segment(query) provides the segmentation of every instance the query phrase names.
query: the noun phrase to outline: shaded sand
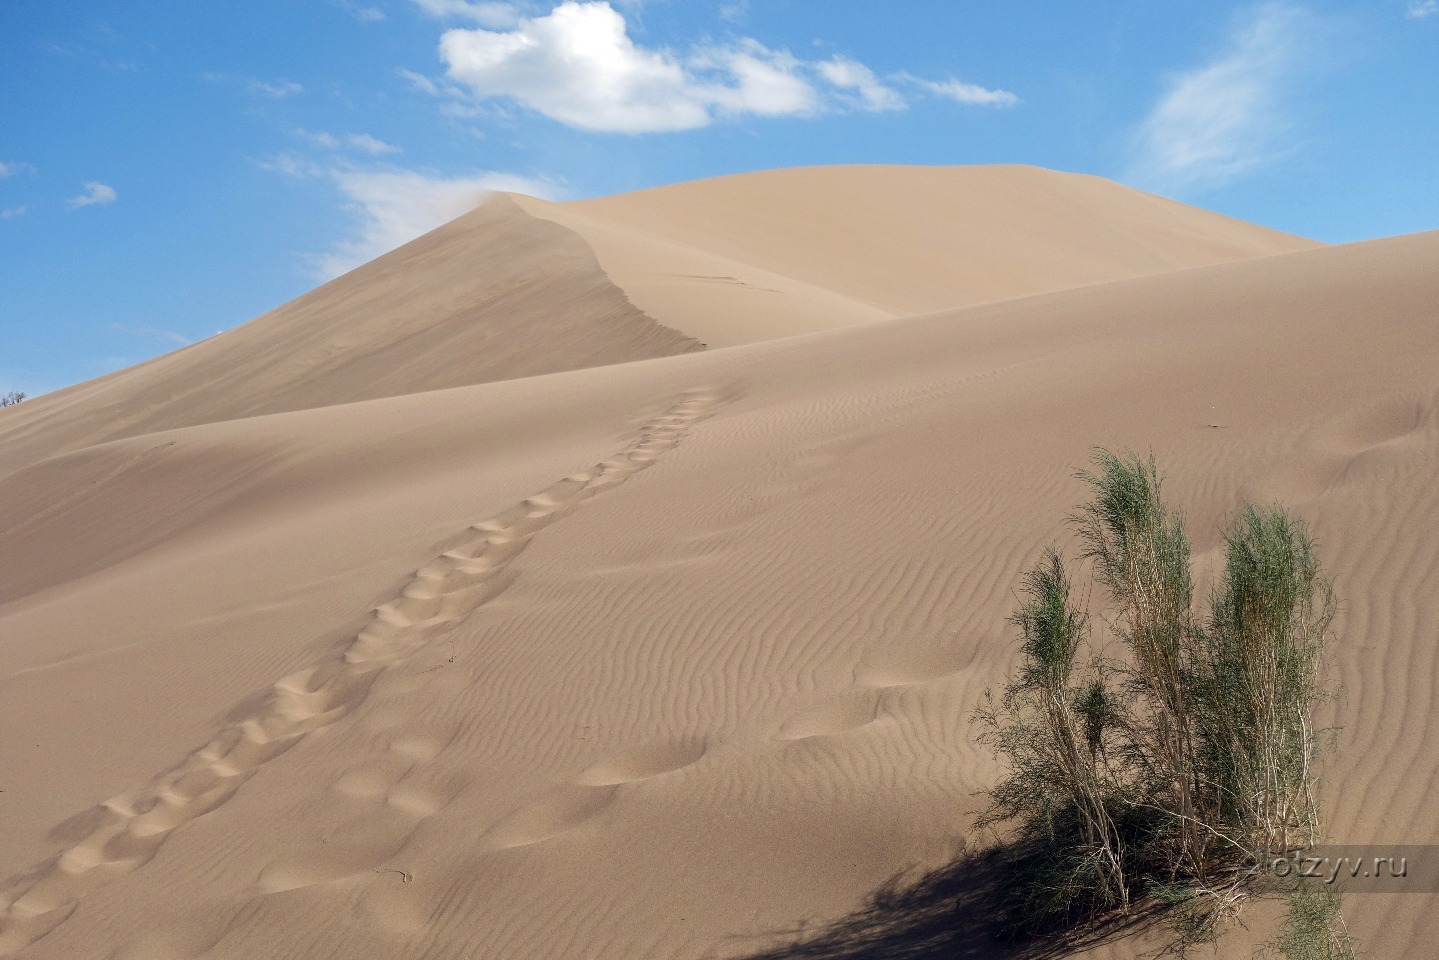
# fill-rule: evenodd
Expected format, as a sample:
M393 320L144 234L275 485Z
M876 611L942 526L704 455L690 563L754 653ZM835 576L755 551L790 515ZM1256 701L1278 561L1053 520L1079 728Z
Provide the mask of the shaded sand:
M969 842L969 820L997 771L966 718L1011 661L1013 587L1084 491L1072 475L1094 443L1155 452L1190 523L1200 565L1215 559L1219 524L1244 496L1282 499L1311 523L1343 599L1335 666L1349 688L1339 745L1323 790L1336 840L1439 843L1429 795L1439 772L1436 726L1439 469L1438 233L1265 257L757 344L173 429L76 450L0 480L0 730L0 952L38 958L741 958L782 945L800 925L824 932L896 872L939 865ZM1373 957L1426 956L1437 895L1355 897L1349 923ZM925 956L1005 956L977 931L944 929ZM925 934L921 902L909 916L880 916L876 934L886 956ZM1271 934L1260 911L1222 947L1235 957ZM1093 947L1092 956L1135 958L1155 944L1143 935Z
M557 204L516 196L523 209L574 230L590 243L604 269L642 311L712 346L725 346L1265 255L1314 248L1316 243L1127 188L1104 179L1023 166L837 166L768 171L699 181L592 200Z
M654 322L635 308L599 268L589 247L574 233L524 214L511 200L498 195L478 209L251 322L147 363L36 399L19 425L0 424L0 477L26 463L91 444L183 426L675 354L700 349L699 344Z

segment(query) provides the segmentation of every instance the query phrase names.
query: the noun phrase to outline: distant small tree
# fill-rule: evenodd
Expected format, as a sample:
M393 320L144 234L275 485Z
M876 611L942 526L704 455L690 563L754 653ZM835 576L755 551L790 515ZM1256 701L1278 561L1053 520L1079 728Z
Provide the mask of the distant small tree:
M23 392L11 392L0 398L0 407L8 407L18 404L26 399L27 395Z

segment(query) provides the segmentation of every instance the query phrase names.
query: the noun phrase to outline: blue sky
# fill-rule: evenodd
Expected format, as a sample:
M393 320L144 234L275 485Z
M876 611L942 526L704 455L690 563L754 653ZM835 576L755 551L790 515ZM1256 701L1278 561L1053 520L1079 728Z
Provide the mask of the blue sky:
M769 167L856 162L946 164L1018 162L1096 174L1262 224L1336 243L1439 227L1439 0L1268 0L1264 2L981 0L655 0L476 2L469 0L248 0L244 3L0 0L0 392L40 393L126 366L240 323L461 212L488 188L570 199Z

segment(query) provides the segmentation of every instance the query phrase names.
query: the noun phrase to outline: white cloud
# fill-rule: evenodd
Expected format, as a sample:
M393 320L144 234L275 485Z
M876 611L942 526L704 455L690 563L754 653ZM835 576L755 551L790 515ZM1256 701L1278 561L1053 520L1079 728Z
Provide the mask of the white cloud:
M639 49L629 37L624 18L606 2L582 3L567 0L546 16L522 20L514 31L452 30L442 36L439 49L452 77L470 87L478 97L511 97L526 106L569 126L598 131L637 132L691 129L705 126L712 121L713 87L694 79L676 59L664 52Z
M247 84L250 90L275 99L279 99L303 92L304 88L301 84L286 80L275 82L269 82L256 79L250 79Z
M7 220L25 215L29 209L28 205L18 205L20 206L11 207L0 210L0 219Z
M0 162L0 179L5 179L23 173L31 173L35 172L35 168L29 164L21 162L9 162L11 163Z
M1020 98L1012 92L1000 89L992 89L958 80L936 81L929 80L902 73L896 78L912 84L933 95L969 105L997 107L1007 107L1020 103Z
M356 235L340 243L326 255L314 259L318 278L329 280L400 246L478 206L495 190L551 197L555 192L552 184L516 175L492 172L470 177L450 179L431 178L412 171L360 172L337 171L332 174L357 219Z
M720 117L749 115L789 118L856 109L875 111L903 109L906 98L865 64L840 55L824 61L806 61L750 38L692 49L686 54L641 47L630 37L625 17L607 0L565 0L543 16L518 16L511 29L455 28L442 35L439 52L451 79L480 99L507 98L561 123L583 130L632 133L688 130L707 126ZM1019 102L1012 93L951 81L941 83L899 74L892 78L918 85L927 93L973 104L1003 106ZM400 71L412 84L428 93L453 95L454 90L415 73ZM461 0L414 0L433 12L478 6ZM722 14L739 17L743 4L728 4Z
M112 187L103 183L94 181L85 183L83 192L67 201L69 206L76 208L92 205L102 205L114 202L117 198L117 193Z
M859 62L836 54L832 59L818 63L817 68L823 78L835 87L846 90L854 90L863 109L873 112L904 109L907 103L897 90L882 83L870 68Z
M724 114L752 113L763 116L792 116L814 113L820 105L820 99L813 85L798 73L805 65L786 52L771 50L755 40L746 39L733 46L703 50L690 59L687 66L691 72L702 71L706 75L715 74L711 80L692 78L690 90L703 102Z
M498 29L512 28L520 22L522 12L519 4L507 2L475 2L471 0L413 0L423 11L436 18L469 20L482 26Z
M1406 14L1408 18L1421 19L1439 13L1439 0L1410 0Z
M1210 63L1175 77L1163 97L1140 125L1126 179L1139 185L1166 191L1199 190L1222 186L1272 161L1280 151L1278 145L1291 126L1285 101L1298 71L1314 53L1308 49L1313 32L1311 19L1304 10L1285 2L1266 2L1249 9L1245 17L1236 25L1222 54Z

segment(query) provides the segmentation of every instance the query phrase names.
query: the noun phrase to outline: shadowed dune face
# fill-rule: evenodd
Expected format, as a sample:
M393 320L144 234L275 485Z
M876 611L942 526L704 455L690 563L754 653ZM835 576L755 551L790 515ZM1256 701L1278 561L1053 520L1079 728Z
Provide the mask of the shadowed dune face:
M118 960L314 956L354 958L1140 956L1158 943L1122 927L1066 952L1018 952L981 939L988 869L969 823L997 771L967 718L1011 663L1013 587L1085 492L1073 476L1095 444L1155 453L1192 533L1201 576L1217 556L1219 524L1244 498L1281 499L1310 524L1343 600L1334 666L1350 692L1333 718L1343 727L1324 785L1331 837L1344 842L1439 843L1427 795L1439 772L1436 720L1439 520L1439 324L1439 233L1241 261L770 342L194 426L77 450L0 481L0 530L12 558L0 625L0 956ZM1425 956L1436 896L1368 897L1349 923L1373 956ZM1272 933L1273 911L1258 910L1219 948L1240 957Z
M701 349L699 344L647 318L606 278L582 238L554 224L531 217L500 195L469 214L247 324L141 365L31 401L0 425L0 475L53 454L105 441L191 425L670 355Z

